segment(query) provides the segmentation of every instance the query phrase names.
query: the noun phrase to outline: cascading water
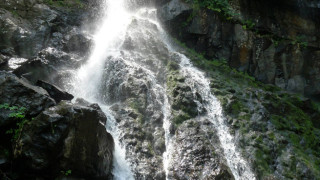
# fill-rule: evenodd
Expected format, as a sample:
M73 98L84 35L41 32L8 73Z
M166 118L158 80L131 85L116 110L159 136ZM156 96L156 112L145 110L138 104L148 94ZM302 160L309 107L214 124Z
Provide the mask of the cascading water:
M217 98L212 95L210 88L210 81L205 77L204 73L200 71L193 67L188 58L182 54L178 53L181 58L180 66L182 72L187 79L187 82L191 87L194 93L199 93L201 96L201 98L204 102L200 105L204 106L207 111L208 120L210 119L216 130L223 150L224 150L225 159L227 160L227 163L231 170L236 180L252 180L256 179L254 174L252 173L248 164L241 156L237 150L232 136L229 132L229 128L225 123L222 111L222 107L220 103Z
M180 62L180 71L193 92L199 94L204 101L196 103L207 110L206 116L212 123L217 132L227 163L236 179L256 179L249 167L237 150L228 128L224 123L221 106L218 101L210 92L209 80L198 70L192 66L189 60L183 55L176 52L167 39L164 31L157 21L154 9L145 8L128 11L124 0L106 0L107 12L99 31L95 36L95 45L89 60L78 70L73 79L71 92L78 97L82 97L92 102L99 103L108 118L107 129L112 135L115 141L114 163L113 174L115 179L170 179L171 156L173 149L174 134L170 133L172 125L170 121L171 117L170 97L168 97L166 90L166 73L167 60L178 54Z
M130 20L129 16L124 9L124 5L122 0L106 1L107 8L107 12L100 30L95 36L94 41L95 43L93 51L88 62L77 71L72 82L73 86L71 90L75 96L85 98L85 99L99 104L106 115L108 119L107 129L113 137L115 142L115 146L113 162L114 162L113 173L114 178L119 180L128 179L134 179L129 163L125 160L125 148L121 146L119 139L120 133L115 124L115 120L108 106L103 103L100 99L99 89L103 72L104 62L107 56L117 56L119 52L118 50L123 40L122 36L124 36L126 27L128 26Z

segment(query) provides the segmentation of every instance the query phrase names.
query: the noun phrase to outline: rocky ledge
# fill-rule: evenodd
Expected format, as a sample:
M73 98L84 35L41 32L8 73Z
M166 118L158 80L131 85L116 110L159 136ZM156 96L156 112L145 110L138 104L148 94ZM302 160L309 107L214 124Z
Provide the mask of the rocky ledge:
M81 99L79 99L74 103L59 98L60 103L56 104L55 100L48 95L53 93L49 92L40 87L31 85L26 81L18 78L10 72L0 71L0 113L1 119L0 128L1 132L0 155L0 178L5 179L64 179L65 177L83 179L99 179L103 178L107 179L111 174L114 144L112 136L106 132L105 126L107 119L97 104L90 104ZM58 89L54 89L56 94ZM50 85L46 82L46 86Z
M202 54L209 59L217 59L226 62L231 67L235 68L240 71L246 72L260 81L267 84L274 84L279 87L292 92L300 93L319 100L320 90L319 67L320 57L319 14L320 16L319 0L287 0L270 1L258 0L254 1L246 0L204 0L200 1L192 0L163 0L158 6L159 12L159 16L166 28L173 36L181 41L191 48Z

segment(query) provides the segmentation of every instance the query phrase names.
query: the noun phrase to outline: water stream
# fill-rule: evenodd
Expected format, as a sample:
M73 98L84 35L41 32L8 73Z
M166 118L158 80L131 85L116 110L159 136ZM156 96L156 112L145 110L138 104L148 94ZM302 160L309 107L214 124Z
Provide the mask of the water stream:
M210 85L210 81L205 77L204 73L193 67L189 59L185 55L178 53L181 58L181 62L180 64L182 72L187 79L187 83L191 86L194 93L198 93L201 95L201 99L204 101L201 105L207 110L207 117L212 123L217 132L227 163L233 174L236 180L255 180L256 178L250 169L250 167L246 161L242 158L240 153L237 149L234 140L233 136L230 134L229 129L225 122L221 105L217 98L211 93Z
M94 37L95 44L91 55L88 61L79 69L77 71L73 79L71 92L77 97L81 97L91 102L98 103L106 115L108 120L107 127L107 131L110 132L114 139L115 145L113 161L113 175L115 180L133 180L134 176L131 170L130 164L126 159L126 148L121 144L119 139L121 132L116 125L115 119L108 105L102 102L100 98L99 88L101 85L105 60L107 56L119 56L119 48L123 42L126 28L129 24L131 18L124 8L124 0L114 0L112 1L106 1L107 11L103 20L101 27Z
M210 91L209 81L202 72L192 66L189 59L185 56L175 51L166 37L166 34L157 20L155 13L155 9L144 8L135 11L131 9L130 13L126 8L127 5L124 0L106 0L106 14L100 29L95 36L95 44L90 57L87 62L75 74L73 80L73 87L71 91L76 97L81 97L91 102L99 103L108 119L107 124L107 131L111 133L115 141L114 162L113 175L116 180L147 179L146 176L153 170L141 172L150 166L148 158L140 154L135 158L132 154L136 152L130 148L126 147L122 141L124 137L122 129L119 129L119 124L114 116L115 112L112 110L111 106L118 103L124 106L127 99L134 97L129 91L134 90L136 83L139 88L144 87L146 94L145 101L147 109L145 114L151 114L145 117L161 117L162 128L164 132L165 148L162 158L163 167L158 165L154 168L161 167L168 179L170 161L171 153L174 148L171 141L174 135L170 134L170 126L171 110L169 98L167 94L165 80L163 80L165 64L158 59L164 59L169 57L161 57L170 54L177 54L180 58L180 71L182 75L186 77L188 85L190 85L194 93L198 92L204 101L202 104L198 103L199 106L203 106L207 111L206 116L210 119L213 126L217 131L226 160L236 180L252 180L256 178L250 170L248 163L243 159L237 150L232 136L227 126L224 122L221 106L219 102ZM157 124L150 123L155 129L157 128ZM146 139L146 144L151 144ZM132 159L127 159L129 154ZM141 176L136 177L140 172ZM126 109L130 109L129 104Z

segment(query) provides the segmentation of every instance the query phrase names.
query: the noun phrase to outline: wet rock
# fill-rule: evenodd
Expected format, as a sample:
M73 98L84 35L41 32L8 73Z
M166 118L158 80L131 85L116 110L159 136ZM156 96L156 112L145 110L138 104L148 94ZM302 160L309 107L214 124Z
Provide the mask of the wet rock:
M184 13L191 10L191 8L188 4L183 2L184 1L178 0L173 0L162 6L162 8L160 10L160 17L165 21L169 21L174 19Z
M3 37L5 39L0 43L1 50L6 51L12 47L14 48L10 52L24 58L28 58L34 55L43 48L47 40L50 33L50 28L48 25L57 17L57 13L46 6L37 4L38 5L32 6L33 13L28 13L28 15L24 15L24 10L19 11L20 4L17 10L12 9L11 12L1 9L0 10L2 15L0 19L1 27L3 28L0 34L0 37ZM30 19L34 18L38 21L29 21L28 17ZM24 16L24 18L19 17Z
M75 97L74 96L70 94L65 91L64 91L57 87L44 81L38 80L36 84L37 86L41 87L47 91L51 98L52 98L58 103L63 100L71 100Z
M36 86L34 86L23 80L17 77L11 73L3 71L0 71L0 100L1 104L7 103L10 106L17 106L26 108L26 113L32 116L37 115L45 109L54 105L55 105L55 101L50 97L46 90ZM1 114L1 124L9 118L8 114Z
M39 79L47 81L58 86L63 87L62 82L71 76L69 74L73 72L67 69L74 69L80 65L82 59L77 56L73 54L69 54L54 48L47 48L39 52L38 56L28 61L23 64L18 68L13 71L17 76L24 77L33 83L36 83Z
M78 53L79 54L83 56L88 54L89 51L90 53L90 48L93 43L92 40L91 40L84 36L84 34L78 33L74 33L76 34L69 35L66 40L67 41L63 48L66 52Z
M158 35L161 31L157 24L144 19L134 18L129 25L119 56L108 56L104 64L103 83L99 91L104 102L114 104L111 109L114 113L117 126L121 133L119 138L121 143L126 147L126 157L132 165L132 171L136 179L165 179L165 173L163 167L163 153L165 150L165 143L163 125L164 114L165 88L166 66L170 53L164 42ZM154 12L142 11L144 15L153 17ZM95 74L91 75L94 79Z
M184 43L190 48L194 49L209 59L227 59L228 65L241 71L246 72L257 79L268 84L276 84L280 87L286 90L304 94L312 97L318 99L318 81L315 77L319 77L317 60L319 56L313 51L318 51L320 43L319 30L319 9L316 2L310 2L305 0L299 1L294 0L286 2L282 1L265 1L259 0L254 2L247 0L234 0L222 6L228 10L220 9L216 11L212 6L203 2L171 0L163 5L158 5L159 12L159 16L168 31L176 38ZM299 82L293 77L300 76L304 79L306 83ZM285 82L278 82L281 78ZM295 84L299 84L297 88Z
M304 94L304 90L306 82L304 78L300 76L294 76L294 77L288 80L287 90L294 92L301 92L299 93Z
M69 176L74 177L78 177L94 179L101 178L107 178L110 172L112 165L112 153L114 146L113 138L106 130L104 126L106 122L106 118L98 105L82 106L65 102L61 103L46 110L25 126L14 152L16 165L18 170L23 172L19 175L23 178L33 177L50 178L61 176L61 172L66 172L70 170L72 172Z
M0 70L6 70L8 66L8 63L9 57L8 57L4 55L0 54Z
M206 120L202 119L193 119L184 122L176 131L175 138L173 139L174 149L170 152L172 157L171 162L169 169L169 178L178 179L234 179L232 174L224 162L223 155L219 149L219 142L211 126L210 128L211 123Z

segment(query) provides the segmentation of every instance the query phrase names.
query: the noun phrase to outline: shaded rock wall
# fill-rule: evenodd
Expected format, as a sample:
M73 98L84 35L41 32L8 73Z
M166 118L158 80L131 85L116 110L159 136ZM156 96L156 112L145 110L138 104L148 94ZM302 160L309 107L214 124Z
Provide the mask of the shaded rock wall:
M0 71L0 135L1 139L0 146L0 175L1 179L33 179L40 178L49 179L62 178L65 176L89 179L109 178L111 174L114 144L112 136L106 132L105 126L107 119L97 104L93 104L83 103L83 100L78 100L76 104L63 100L71 98L69 96L64 99L63 96L58 97L60 102L57 106L54 99L50 97L48 92L40 87L32 85L26 80L20 79L13 74L5 71ZM56 88L54 93L65 93Z
M100 11L102 1L98 0L92 1L77 1L73 0L59 1L51 1L41 0L37 1L29 0L24 1L0 1L0 69L12 71L16 69L15 74L19 76L23 76L33 83L40 79L62 87L62 79L70 77L70 70L79 66L87 57L90 52L92 41L91 33L95 31L96 27L95 23L102 16L103 11Z
M97 105L83 106L75 105L66 102L62 102L57 106L50 108L43 112L28 124L23 132L15 150L16 164L23 169L22 177L30 177L39 176L48 179L53 177L62 176L61 171L72 171L72 176L91 179L102 178L107 178L112 167L112 153L114 145L112 136L106 132L104 125L106 122L106 117Z
M320 131L319 129L320 111L319 106L309 99L291 93L287 93L281 89L271 85L266 85L243 73L233 70L227 65L218 61L211 61L204 58L190 49L181 48L181 50L198 68L203 69L210 80L211 91L220 101L226 118L225 123L229 126L231 134L235 136L235 141L237 148L253 169L258 179L318 179L320 171L319 146L320 141L319 136ZM180 121L184 127L189 121L188 116L184 116ZM184 132L188 132L191 128L184 128ZM187 143L188 138L181 139ZM197 127L197 124L192 124L193 128ZM174 96L180 96L177 92ZM206 136L210 139L210 133ZM193 113L185 112L190 115ZM214 144L218 143L213 140ZM180 46L176 44L177 48ZM202 124L201 127L206 124Z
M319 1L265 1L235 0L229 1L228 9L230 15L226 15L222 12L210 10L203 6L197 6L192 1L172 0L169 2L159 7L159 16L170 33L188 46L203 54L206 58L215 59L226 60L229 66L248 73L253 76L258 80L270 84L274 84L286 90L301 93L319 99L320 89L319 53L320 47L319 27L320 23L318 18L320 14Z

